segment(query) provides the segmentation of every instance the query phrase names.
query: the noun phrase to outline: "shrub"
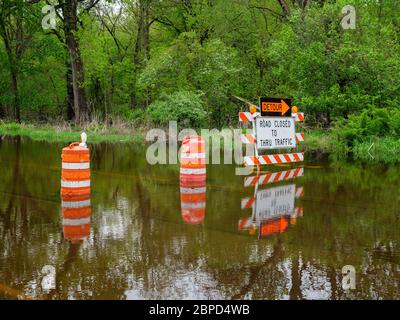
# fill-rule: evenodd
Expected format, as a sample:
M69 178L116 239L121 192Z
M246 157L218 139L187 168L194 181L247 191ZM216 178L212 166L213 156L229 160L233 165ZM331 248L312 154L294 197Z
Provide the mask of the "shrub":
M163 125L168 123L168 121L174 120L178 122L178 125L190 126L195 127L199 127L204 124L207 114L204 110L204 108L201 96L190 91L178 91L178 92L168 95L163 96L162 100L158 100L151 104L148 109L148 116L154 123Z
M369 140L373 137L399 137L400 129L400 110L392 108L393 109L379 108L370 106L358 115L350 115L348 119L344 119L336 122L335 126L332 132L338 137L339 141L343 142L348 146L352 147L357 142L361 142Z

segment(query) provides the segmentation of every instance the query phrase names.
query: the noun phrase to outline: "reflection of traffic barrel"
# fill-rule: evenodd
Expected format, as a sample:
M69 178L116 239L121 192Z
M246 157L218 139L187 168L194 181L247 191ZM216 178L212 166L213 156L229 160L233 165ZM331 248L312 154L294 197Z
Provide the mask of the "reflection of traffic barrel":
M206 180L206 165L205 146L204 139L200 136L186 136L182 142L180 158L180 181L196 181L200 182Z
M75 142L70 144L70 145L62 150L62 169L61 192L62 198L68 197L85 196L90 195L90 157L89 150L86 145L86 136L83 132L82 137L82 143Z
M62 196L62 204L63 226L63 230L64 238L72 243L77 243L84 239L90 235L90 221L91 211L90 196L88 193L87 195L69 196L66 197Z
M206 203L206 183L204 179L202 182L196 181L181 181L180 185L181 203L181 210L182 218L186 223L191 224L199 224L203 221L205 217Z

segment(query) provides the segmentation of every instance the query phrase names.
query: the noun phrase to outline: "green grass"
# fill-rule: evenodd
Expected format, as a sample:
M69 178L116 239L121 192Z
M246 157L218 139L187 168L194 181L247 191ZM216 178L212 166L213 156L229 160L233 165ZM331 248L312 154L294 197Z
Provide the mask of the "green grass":
M305 141L298 143L298 150L303 152L314 151L331 154L337 158L344 160L351 154L354 159L364 162L374 163L393 164L400 163L400 140L392 137L370 139L372 141L356 143L352 150L348 147L329 131L320 129L305 130ZM8 123L0 122L0 135L15 136L25 136L37 141L64 142L80 141L80 137L81 131L68 125L46 126L27 124ZM93 143L107 142L116 143L122 142L131 143L143 143L145 140L145 128L135 128L124 125L120 125L112 127L108 127L93 124L88 126L85 130L88 136L88 142ZM221 140L221 148L223 145L223 140ZM372 143L374 145L369 149Z
M370 162L377 163L393 164L400 163L400 140L393 137L387 137L385 138L380 138L372 139L368 142L356 143L353 149L353 154L355 159L358 160Z
M73 128L69 126L41 126L29 124L6 123L0 122L0 135L15 136L24 136L36 141L63 142L80 141L80 135L82 131ZM132 142L136 143L144 141L144 136L140 129L130 132L118 133L116 128L111 128L92 126L84 130L88 136L88 141L91 143L108 142Z

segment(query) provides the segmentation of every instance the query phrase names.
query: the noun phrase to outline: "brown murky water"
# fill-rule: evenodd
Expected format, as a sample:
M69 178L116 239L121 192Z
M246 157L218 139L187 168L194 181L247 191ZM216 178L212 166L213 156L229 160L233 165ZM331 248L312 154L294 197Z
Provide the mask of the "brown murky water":
M195 209L204 208L204 204L185 202L179 182L179 167L175 165L150 166L146 162L144 148L130 145L100 144L91 147L92 187L90 220L77 221L86 225L79 230L83 241L77 241L62 215L60 192L60 155L63 144L33 142L27 139L2 137L0 143L0 298L14 298L18 295L43 299L313 299L353 299L357 298L400 299L400 228L399 201L400 169L396 167L366 166L341 162L332 162L307 154L303 177L260 185L256 194L254 186L244 187L244 178L235 175L235 165L208 165L206 191L202 188L199 192L206 192L205 211ZM346 291L342 289L342 268L350 264L356 269L356 289ZM42 286L46 271L46 265L55 271L55 289L48 291ZM276 167L266 169L277 172L299 167Z

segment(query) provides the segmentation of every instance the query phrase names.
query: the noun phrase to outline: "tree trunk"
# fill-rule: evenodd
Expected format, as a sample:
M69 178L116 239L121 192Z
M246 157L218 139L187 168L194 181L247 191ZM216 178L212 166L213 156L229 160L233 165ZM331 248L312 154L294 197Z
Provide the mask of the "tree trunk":
M287 17L291 16L290 15L290 10L289 6L285 0L277 0L279 4L281 7L283 14Z
M77 0L66 0L63 5L64 25L64 30L70 58L72 77L72 84L74 100L75 121L79 124L83 124L89 121L89 110L86 98L84 83L84 68L79 49L79 43L75 36L77 29Z
M67 69L66 76L67 95L66 100L66 104L67 120L71 121L73 120L75 116L74 107L74 92L73 88L72 71L70 61L69 63L69 59L66 64Z
M20 107L20 103L18 85L18 80L17 71L14 65L11 68L11 75L12 89L14 97L14 106L15 118L18 123L21 123Z
M11 41L8 34L6 31L5 21L4 23L3 19L0 23L0 29L1 35L3 39L7 55L10 71L11 88L14 98L13 104L14 114L15 120L19 123L21 122L20 109L20 102L18 86L18 54L13 49L11 45Z
M138 98L136 94L136 86L137 76L140 71L143 67L144 62L149 59L149 30L150 26L149 21L149 7L148 0L139 0L137 4L138 8L137 34L133 57L134 69L134 81L132 90L131 95L131 105L132 109L138 108Z

